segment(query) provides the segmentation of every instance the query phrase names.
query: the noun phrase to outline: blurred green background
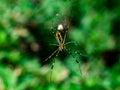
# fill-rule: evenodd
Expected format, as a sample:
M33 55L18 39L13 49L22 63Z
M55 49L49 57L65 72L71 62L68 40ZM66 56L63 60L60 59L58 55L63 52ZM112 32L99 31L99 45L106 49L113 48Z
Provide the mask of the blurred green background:
M0 0L0 90L120 90L120 0ZM49 83L51 67L53 58L46 62L43 62L57 47L49 45L57 42L52 32L51 27L56 27L60 22L67 18L70 24L70 28L67 37L66 41L75 41L77 44L68 45L67 48L71 49L74 55L80 62L80 67L82 72L82 76L79 72L78 64L75 61L67 52L61 52L59 56L56 58L56 62L53 70L52 79ZM78 51L87 56L82 56L73 52ZM58 14L58 16L55 15Z

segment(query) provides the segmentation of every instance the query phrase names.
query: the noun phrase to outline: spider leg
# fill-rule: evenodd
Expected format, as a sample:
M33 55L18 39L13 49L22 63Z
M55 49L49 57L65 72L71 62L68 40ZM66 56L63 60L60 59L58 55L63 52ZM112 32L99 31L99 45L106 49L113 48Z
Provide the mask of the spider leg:
M55 34L55 31L53 30L57 29L55 27L51 27L52 33Z
M79 66L79 70L81 75L82 75L82 72L80 66L81 66L79 61L78 60L72 53L70 49L67 50L66 48L66 50L73 58Z
M70 43L75 44L75 42L74 41L70 41L70 42L65 43L65 45L72 44Z
M60 46L57 44L49 44L55 46Z
M81 56L87 57L89 55L85 55L78 51L75 52L75 53L80 55Z
M76 51L75 53L81 56L87 57L87 55L80 53L82 52ZM73 43L71 44L76 44L76 42L72 41L68 42L64 44L67 45Z
M59 51L59 48L55 50L49 57L44 60L44 62L48 61L53 55L55 55L56 52Z
M63 43L65 43L66 35L67 33L67 29L65 32Z
M60 51L59 50L56 54L56 55L53 60L53 61L51 68L50 77L50 81L51 83L52 75L53 71L56 59L56 58L58 55Z
M56 20L53 20L57 18L56 17L60 16L59 15L57 12L55 16L53 16L56 18L53 18L52 17L52 21L51 25L52 23L51 29L53 34L55 35L56 31L57 28L55 23L53 22Z

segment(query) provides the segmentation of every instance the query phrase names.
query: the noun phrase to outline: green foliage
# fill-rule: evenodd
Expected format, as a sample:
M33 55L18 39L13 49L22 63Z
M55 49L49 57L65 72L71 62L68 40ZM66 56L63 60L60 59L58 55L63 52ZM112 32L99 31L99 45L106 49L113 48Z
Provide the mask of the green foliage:
M101 1L95 0L62 0L0 0L0 90L61 90L120 90L120 66L119 68L120 60L120 30L119 32L120 26L120 11L119 13L120 7L120 0L99 0ZM50 73L51 69L50 68L54 57L50 59L50 64L47 62L42 62L57 48L49 44L58 44L52 32L51 28L55 27L56 28L59 23L65 19L69 20L70 26L67 37L66 41L74 41L76 44L70 44L65 47L71 49L73 54L75 57L74 59L69 53L62 52L56 59L56 62L52 74L52 79L49 83L50 77ZM79 59L82 76L79 70L78 65L75 61L75 58ZM74 53L77 51L83 54L83 55L78 54ZM57 29L52 30L56 31Z

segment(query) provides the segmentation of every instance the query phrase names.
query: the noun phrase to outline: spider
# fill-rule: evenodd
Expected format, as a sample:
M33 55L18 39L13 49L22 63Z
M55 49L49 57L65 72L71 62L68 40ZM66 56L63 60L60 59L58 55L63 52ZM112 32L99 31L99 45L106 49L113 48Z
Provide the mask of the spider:
M56 58L60 52L65 51L69 53L71 55L73 55L72 56L76 62L77 63L79 64L80 73L82 74L80 67L80 63L77 59L76 57L75 59L75 57L72 53L71 50L66 48L66 44L67 45L75 42L71 41L69 42L65 42L67 33L69 28L69 25L67 25L67 21L66 18L63 22L63 23L58 24L57 29L57 30L58 31L54 32L56 39L58 43L59 44L50 44L58 47L48 58L46 58L44 62L50 59L55 55ZM51 65L51 70L53 70L55 62L55 59L52 60L54 60L52 66ZM50 80L51 82L52 73L51 71ZM77 53L81 55L79 52L75 52Z

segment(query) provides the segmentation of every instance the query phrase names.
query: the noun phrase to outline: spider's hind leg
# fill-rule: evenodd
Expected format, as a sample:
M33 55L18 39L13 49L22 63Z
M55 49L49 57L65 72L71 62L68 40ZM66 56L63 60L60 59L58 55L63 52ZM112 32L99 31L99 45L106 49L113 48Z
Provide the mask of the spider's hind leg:
M73 58L78 65L79 65L79 69L81 76L82 74L81 68L80 65L81 66L79 61L73 54L71 50L71 49L66 50L68 49L65 50L73 57Z
M56 59L56 58L58 55L60 51L58 49L58 53L57 51L55 58L54 56L53 61L51 68L50 77L50 81L51 83L52 75L53 71Z

